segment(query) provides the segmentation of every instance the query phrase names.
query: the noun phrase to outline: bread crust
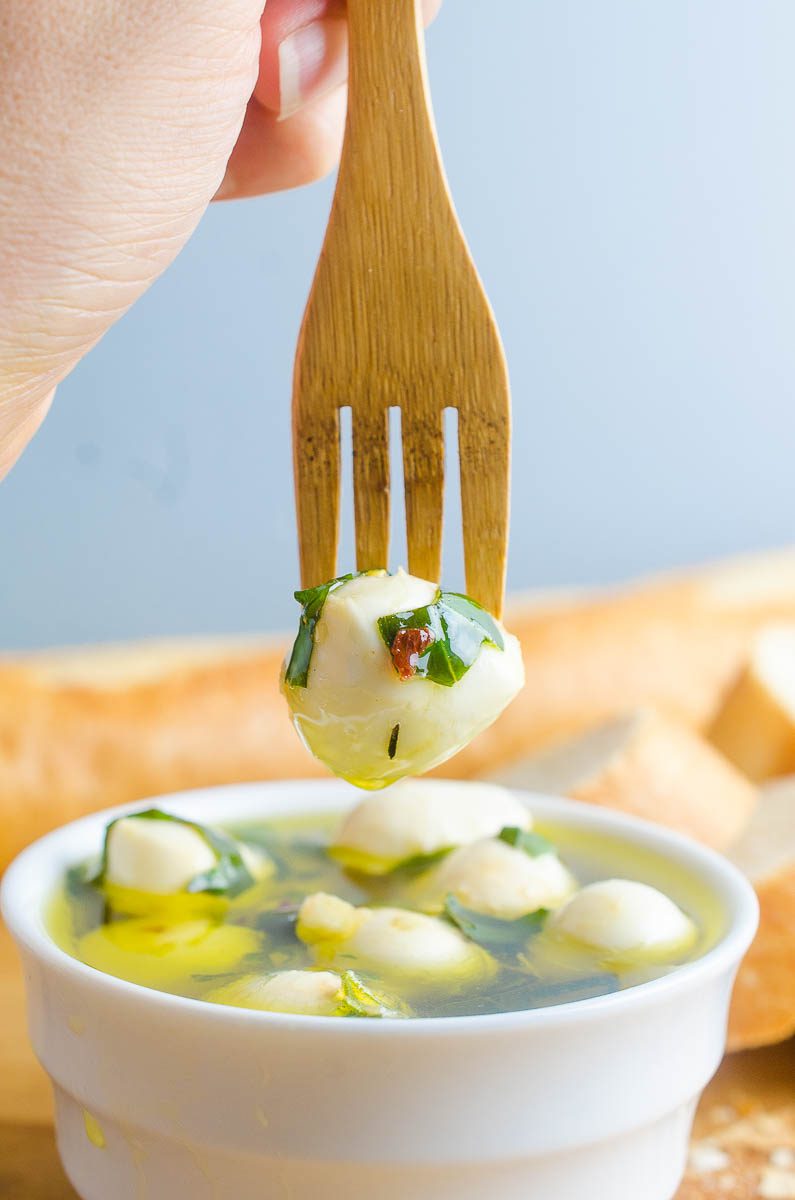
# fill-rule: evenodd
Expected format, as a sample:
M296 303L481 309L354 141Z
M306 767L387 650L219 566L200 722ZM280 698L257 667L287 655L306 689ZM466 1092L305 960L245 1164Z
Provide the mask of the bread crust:
M767 785L762 791L760 805L744 838L732 849L731 856L737 865L746 872L754 885L760 902L760 921L756 936L740 968L733 995L727 1043L733 1051L782 1041L795 1033L795 777Z
M756 881L755 886L760 905L760 923L755 939L740 967L732 998L727 1045L729 1050L747 1049L780 1042L795 1034L795 849L794 845L792 865L769 878Z
M795 626L783 627L771 624L755 638L748 660L729 689L710 727L710 740L750 778L760 782L790 774L795 771L795 709L781 693L775 680L768 675L770 662L783 657L788 663L790 672L795 670ZM788 699L795 699L795 680L787 680L792 694Z

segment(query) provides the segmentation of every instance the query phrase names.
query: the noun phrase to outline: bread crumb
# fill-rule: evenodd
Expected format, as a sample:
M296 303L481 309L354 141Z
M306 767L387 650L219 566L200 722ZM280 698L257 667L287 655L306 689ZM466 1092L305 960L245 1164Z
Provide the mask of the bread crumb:
M795 1168L795 1150L787 1147L778 1147L772 1151L769 1158L769 1162L771 1166L783 1169L790 1169Z
M731 1160L727 1153L713 1143L706 1141L693 1143L690 1149L688 1160L690 1169L697 1174L705 1174L725 1170L730 1164Z

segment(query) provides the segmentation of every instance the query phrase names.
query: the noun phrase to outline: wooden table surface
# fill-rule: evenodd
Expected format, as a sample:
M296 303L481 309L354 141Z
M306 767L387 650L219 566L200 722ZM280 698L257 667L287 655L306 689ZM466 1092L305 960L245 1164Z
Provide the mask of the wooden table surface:
M4 1200L78 1200L65 1177L57 1157L52 1128L52 1103L48 1081L30 1050L25 1031L23 984L18 959L6 931L0 923L0 1197ZM762 1093L771 1107L771 1118L795 1108L795 1040L780 1048L729 1057L706 1092L697 1119L695 1137L697 1141L712 1137L716 1119L723 1120L725 1112L751 1112L758 1101L754 1098ZM752 1167L731 1178L728 1172L692 1173L681 1189L676 1200L710 1200L717 1195L723 1200L751 1200L768 1194L795 1198L795 1190L765 1193L759 1182L769 1151L763 1147ZM786 1131L773 1141L795 1148Z

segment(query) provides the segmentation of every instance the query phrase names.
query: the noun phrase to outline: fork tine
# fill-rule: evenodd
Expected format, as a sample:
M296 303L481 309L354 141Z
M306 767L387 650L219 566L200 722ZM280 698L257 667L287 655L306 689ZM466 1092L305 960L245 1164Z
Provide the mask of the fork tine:
M359 411L353 406L353 475L357 570L362 571L388 567L390 534L389 409Z
M409 571L413 574L435 582L440 580L443 522L444 468L444 444L443 409L425 410L417 403L401 410L406 521Z
M294 405L293 429L294 467L301 581L304 588L314 586L333 578L336 573L339 526L340 492L340 449L339 410L333 407L319 406L317 411L299 402Z
M499 618L503 609L508 538L510 449L510 417L508 409L503 414L482 407L466 405L459 412L459 452L464 553L467 594Z

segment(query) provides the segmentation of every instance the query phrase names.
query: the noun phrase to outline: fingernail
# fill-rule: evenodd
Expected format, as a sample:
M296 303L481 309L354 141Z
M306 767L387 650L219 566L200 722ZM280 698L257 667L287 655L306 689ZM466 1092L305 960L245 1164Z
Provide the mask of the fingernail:
M219 187L213 197L213 201L220 201L234 197L236 193L236 181L234 175L227 169Z
M283 120L295 113L309 101L317 99L343 82L347 76L347 47L346 22L342 19L327 19L313 22L296 30L281 42L278 49L280 101L279 119Z

